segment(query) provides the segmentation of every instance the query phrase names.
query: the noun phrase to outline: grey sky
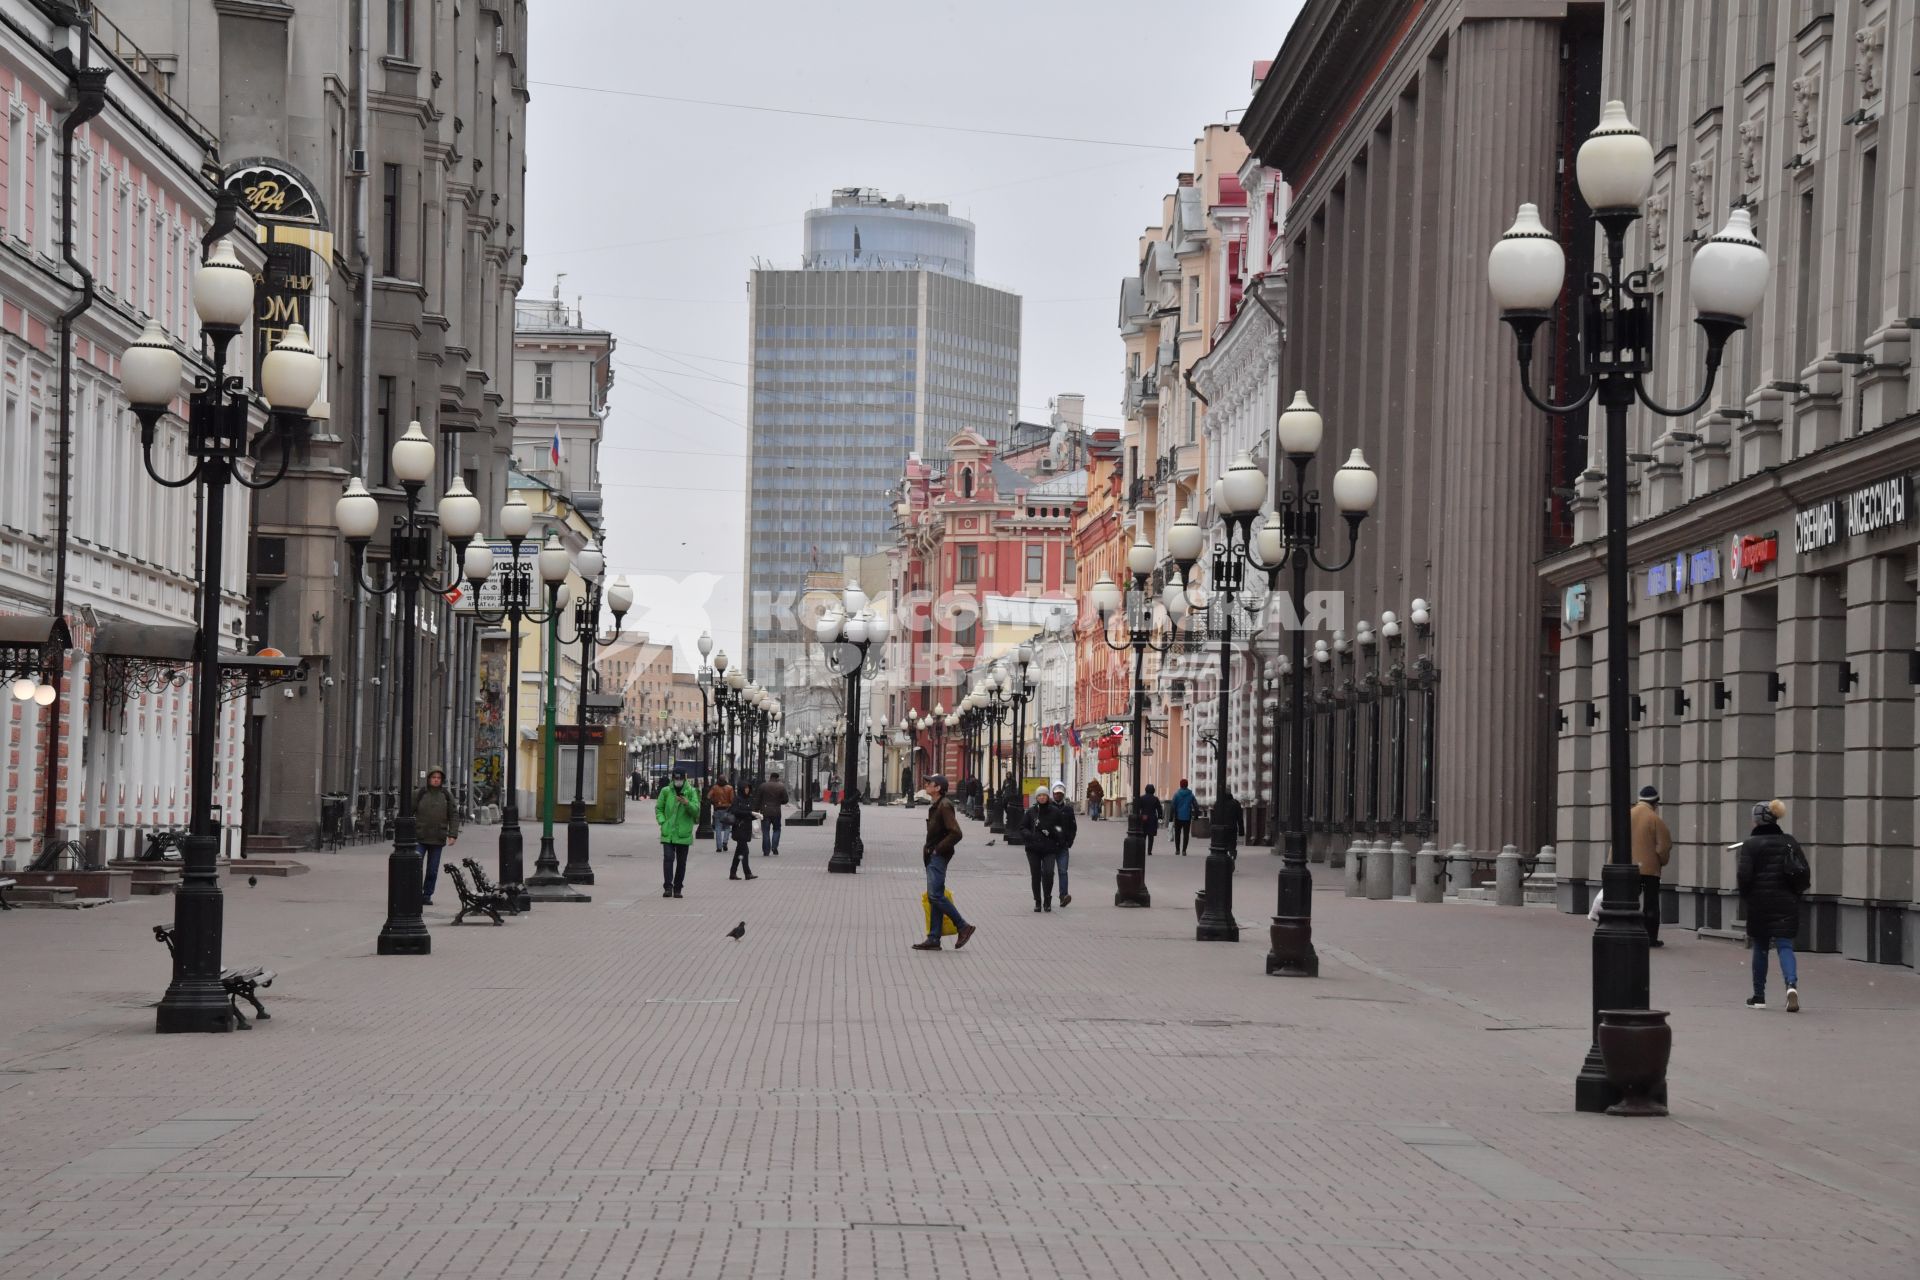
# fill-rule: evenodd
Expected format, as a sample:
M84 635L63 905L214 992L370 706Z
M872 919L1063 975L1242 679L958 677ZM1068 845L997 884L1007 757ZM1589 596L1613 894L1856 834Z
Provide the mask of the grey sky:
M563 270L562 295L620 338L603 465L610 573L627 573L639 597L629 623L675 639L683 667L703 624L727 650L738 652L747 399L746 277L756 256L778 266L798 265L804 212L844 185L945 202L978 225L978 275L1023 295L1022 416L1040 418L1050 395L1083 391L1093 426L1118 426L1121 350L1114 324L1119 279L1132 272L1139 230L1159 220L1159 198L1191 163L1191 142L1203 126L1245 106L1253 62L1275 56L1300 0L1219 0L1183 10L1158 0L979 0L965 4L735 0L734 4L670 5L651 0L572 0L532 5L526 292L545 295ZM960 133L696 105L557 87L561 84L845 115L1158 145L1160 150Z

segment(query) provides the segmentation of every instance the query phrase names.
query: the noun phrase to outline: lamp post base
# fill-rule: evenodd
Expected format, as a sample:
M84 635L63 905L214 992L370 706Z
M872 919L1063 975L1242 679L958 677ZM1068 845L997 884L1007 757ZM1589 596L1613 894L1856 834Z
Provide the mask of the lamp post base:
M189 836L182 846L183 882L176 894L173 941L174 967L169 986L157 1007L155 1032L163 1034L231 1031L236 1027L232 1008L220 979L224 905L218 878L218 834Z
M553 902L582 903L591 901L590 896L578 892L559 871L558 860L551 834L543 834L536 863L536 873L526 881L527 897L534 902Z
M1205 867L1205 897L1203 913L1196 927L1196 941L1239 941L1240 932L1233 908L1234 847L1231 842L1236 834L1236 823L1215 823Z
M563 874L566 882L577 885L592 885L596 882L590 862L590 836L583 803L575 800L567 827L567 861Z
M840 805L837 818L833 853L828 865L830 873L851 874L856 873L860 862L861 829L860 806L850 791Z
M155 1032L162 1034L229 1032L235 1029L233 1010L222 986L216 981L210 990L202 990L202 983L170 989L165 1000L157 1007Z
M1151 906L1151 897L1147 887L1145 868L1145 838L1143 833L1130 830L1123 841L1123 862L1117 873L1117 886L1114 903L1118 907L1147 908Z
M395 824L400 833L389 857L388 914L377 938L377 953L381 955L426 955L431 953L431 938L421 913L423 859L413 838L414 826L411 816L404 816Z
M1319 977L1318 957L1312 943L1312 926L1310 918L1274 916L1270 928L1270 950L1266 958L1265 973L1270 976Z
M526 892L523 852L523 836L519 823L517 808L510 803L502 815L502 823L498 841L498 882L501 887L519 886L515 906L522 914L530 911L531 901Z
M1639 904L1640 884L1638 868L1633 863L1608 863L1602 870L1602 906L1592 941L1592 1027L1590 1047L1575 1081L1575 1109L1584 1112L1603 1112L1622 1101L1622 1092L1608 1081L1598 1042L1600 1009L1644 1010L1650 1008L1650 944ZM1667 1096L1667 1083L1664 1075L1645 1095L1664 1106Z

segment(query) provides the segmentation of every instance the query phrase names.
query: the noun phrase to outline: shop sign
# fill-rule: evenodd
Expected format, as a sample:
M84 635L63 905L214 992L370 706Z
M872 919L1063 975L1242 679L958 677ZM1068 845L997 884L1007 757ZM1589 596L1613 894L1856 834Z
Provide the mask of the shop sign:
M1907 524L1911 510L1911 476L1903 474L1876 482L1803 509L1795 515L1795 551L1801 554L1822 550L1846 540Z
M1673 559L1650 566L1647 572L1645 595L1650 598L1681 592L1690 586L1703 584L1718 579L1720 574L1717 550L1706 549L1690 553L1677 553Z
M1564 595L1563 618L1567 624L1576 624L1586 621L1589 611L1589 589L1587 584L1579 583L1567 588Z
M1778 535L1771 532L1765 535L1733 535L1729 559L1729 577L1735 581L1748 577L1778 560Z

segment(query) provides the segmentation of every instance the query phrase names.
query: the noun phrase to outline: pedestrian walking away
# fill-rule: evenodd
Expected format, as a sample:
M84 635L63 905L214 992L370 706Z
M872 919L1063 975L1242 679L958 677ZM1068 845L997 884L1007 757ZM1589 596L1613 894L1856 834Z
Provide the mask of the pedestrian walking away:
M670 784L660 790L655 802L655 816L660 829L663 858L663 897L682 898L688 853L697 822L700 798L697 789L686 781L685 769L675 768Z
M1177 789L1170 798L1169 804L1173 847L1176 854L1186 856L1190 844L1192 823L1197 806L1197 799L1190 788L1188 779L1182 778Z
M977 931L946 898L946 878L949 865L963 834L948 793L948 785L945 776L936 774L926 778L923 789L930 802L926 826L926 839L923 849L928 907L929 933L925 941L913 944L913 950L940 951L944 920L951 920L957 930L955 949L963 948Z
M756 788L754 806L761 820L762 857L778 855L784 808L789 802L789 792L778 767L770 770L769 778Z
M1638 801L1630 811L1630 834L1633 859L1640 873L1643 920L1652 948L1665 945L1659 938L1661 872L1670 861L1672 846L1671 832L1658 811L1660 797L1657 788L1650 784L1640 788Z
M1072 847L1077 838L1077 820L1067 796L1064 784L1055 784L1053 791L1053 806L1063 816L1065 825L1065 837L1063 846L1056 855L1060 903L1063 909L1071 903L1069 876L1069 866Z
M1053 797L1049 791L1042 789L1034 794L1032 806L1023 817L1025 840L1024 847L1030 869L1035 912L1051 911L1058 856L1065 844L1066 830L1060 819L1062 807L1053 803Z
M444 771L437 766L428 771L425 784L416 793L413 804L416 843L424 859L424 877L422 891L422 905L431 905L445 845L456 843L459 830L459 818L452 796L444 789Z
M1146 853L1150 856L1153 852L1153 846L1163 814L1163 806L1153 784L1147 784L1137 804L1137 811L1146 842Z
M727 853L733 825L732 811L735 799L735 790L725 774L721 774L707 792L707 801L710 809L717 852Z
M1765 1008L1769 949L1778 954L1788 1013L1800 1011L1797 977L1797 959L1794 948L1803 897L1810 886L1810 867L1799 843L1779 825L1787 806L1776 799L1752 806L1753 829L1738 847L1737 887L1743 901L1747 936L1752 949L1752 996L1745 1002L1748 1008Z
M1085 794L1088 814L1090 821L1100 821L1105 794L1102 784L1096 778L1089 781L1086 787Z
M753 802L743 787L733 789L730 810L734 852L729 871L729 879L744 878L748 880L756 879L749 866L754 816Z

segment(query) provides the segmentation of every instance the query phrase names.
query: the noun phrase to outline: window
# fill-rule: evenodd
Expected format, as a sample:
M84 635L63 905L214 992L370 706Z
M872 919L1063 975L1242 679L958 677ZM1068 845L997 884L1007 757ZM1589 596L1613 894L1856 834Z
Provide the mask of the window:
M1070 585L1077 583L1077 559L1073 547L1069 546L1064 549L1063 558L1063 584Z
M386 163L383 167L384 190L383 195L383 212L382 273L390 278L398 275L399 217L399 203L401 183L401 165Z
M540 362L535 364L534 387L534 396L537 401L550 402L553 398L553 364L549 362Z
M1868 149L1862 154L1860 162L1860 217L1857 254L1856 308L1853 351L1864 351L1867 339L1874 331L1880 316L1880 289L1883 267L1879 259L1879 228L1882 204L1877 192L1877 149Z
M957 581L974 583L978 578L978 549L976 545L968 544L958 547Z
M387 0L387 54L392 57L411 60L412 0Z
M1187 319L1189 323L1197 324L1200 319L1200 278L1196 276L1189 276L1187 283Z
M1026 547L1026 581L1031 582L1040 582L1044 580L1045 549L1043 544L1034 543Z
M978 620L976 615L969 613L962 619L956 619L954 633L956 646L962 648L974 648L977 644Z
M393 413L396 391L396 379L391 376L379 376L375 410L375 439L368 444L377 451L380 480L381 485L390 485L392 481L390 470L390 456L393 439Z

